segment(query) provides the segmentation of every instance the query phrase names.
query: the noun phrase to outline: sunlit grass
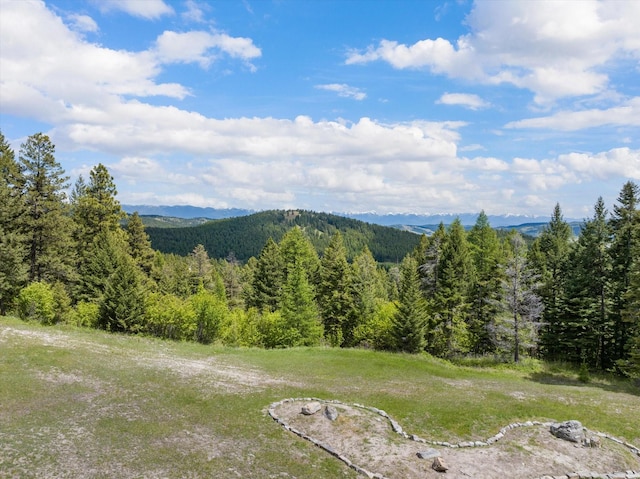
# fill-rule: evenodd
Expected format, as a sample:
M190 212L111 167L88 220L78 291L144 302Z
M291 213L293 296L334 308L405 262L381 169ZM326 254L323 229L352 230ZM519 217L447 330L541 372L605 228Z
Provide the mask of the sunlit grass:
M282 472L298 477L355 477L353 471L305 441L300 441L277 426L264 412L271 402L289 397L317 397L378 407L399 421L407 432L436 440L485 439L505 425L513 421L578 419L591 429L607 432L631 442L640 443L640 391L629 383L602 376L587 384L578 381L575 370L533 361L522 365L453 364L424 355L413 356L372 351L307 348L281 350L235 349L117 335L65 326L44 328L8 318L0 318L0 441L3 445L2 468L14 476L111 477L278 477ZM223 368L229 376L218 376L206 368Z

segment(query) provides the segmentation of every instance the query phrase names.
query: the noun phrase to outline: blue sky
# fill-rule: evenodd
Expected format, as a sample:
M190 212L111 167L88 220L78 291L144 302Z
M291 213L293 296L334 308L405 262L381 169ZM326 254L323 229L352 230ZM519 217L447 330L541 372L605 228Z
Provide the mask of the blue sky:
M0 0L0 129L17 152L27 136L42 130L56 143L56 157L73 181L100 162L114 175L121 203L161 205L187 204L223 208L303 208L321 211L435 214L485 211L489 214L549 215L558 201L566 217L588 218L599 195L610 209L627 179L640 182L640 1L557 1L259 0L189 1L147 0Z

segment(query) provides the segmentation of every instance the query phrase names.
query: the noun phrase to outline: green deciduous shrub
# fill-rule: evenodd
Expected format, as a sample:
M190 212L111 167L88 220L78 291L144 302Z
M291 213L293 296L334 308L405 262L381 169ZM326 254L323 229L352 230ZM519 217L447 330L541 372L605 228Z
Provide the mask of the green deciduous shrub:
M258 328L259 323L261 318L259 313L254 307L246 311L235 308L227 316L221 328L220 335L221 340L225 345L237 347L254 347L261 346L262 342L262 336Z
M191 302L172 294L164 294L154 293L147 296L147 301L145 316L145 332L157 337L176 340L185 340L193 338L196 328L196 318L195 311Z
M75 307L69 316L68 322L79 327L96 327L98 323L99 305L95 303L84 301L80 301Z
M35 282L30 284L21 290L16 301L17 311L18 315L22 320L29 321L37 321L43 324L54 324L56 317L56 303L53 289L49 284L42 282Z
M392 319L397 309L395 302L381 302L376 305L374 314L370 317L364 319L354 330L354 344L358 346L372 348L379 350L389 350L393 349L392 325Z
M190 302L195 314L195 334L194 339L201 343L208 344L218 339L221 326L229 313L226 301L222 299L217 295L208 291L201 287L197 293L189 298Z

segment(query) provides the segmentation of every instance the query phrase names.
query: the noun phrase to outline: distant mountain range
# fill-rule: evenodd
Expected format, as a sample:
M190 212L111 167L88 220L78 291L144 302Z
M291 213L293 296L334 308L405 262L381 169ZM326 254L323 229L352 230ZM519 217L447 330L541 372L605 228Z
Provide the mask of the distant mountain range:
M139 212L146 226L163 228L195 226L210 220L224 219L247 216L257 213L253 210L234 208L219 209L186 205L166 206L134 205L122 205L123 210L128 213ZM430 235L435 231L440 223L450 225L457 217L467 229L474 225L479 213L447 214L421 215L417 214L378 214L373 212L365 213L340 213L332 212L331 214L383 226L388 226L413 233ZM524 234L535 237L539 235L550 220L550 216L508 215L488 215L489 222L493 228L506 230L515 229ZM573 219L565 219L571 226L575 235L579 234L582 221Z
M446 225L451 223L458 217L464 226L472 226L477 221L478 213L446 214L421 215L417 214L378 214L374 212L360 213L350 213L328 212L335 215L346 217L384 226L411 225L437 225L441 222ZM163 216L190 219L198 218L221 219L251 215L256 212L255 210L232 208L221 209L186 205L164 206L140 205L122 205L123 210L128 213L136 211L141 215ZM510 215L488 215L490 223L494 228L516 225L546 223L550 220L550 216ZM568 222L581 220L567 219Z
M189 219L203 218L208 219L221 219L245 216L255 213L256 211L252 210L232 208L220 209L205 207L199 207L187 205L164 206L142 205L122 205L122 209L127 213L132 213L137 211L139 215L152 216L159 216L180 218Z
M523 235L529 236L534 238L540 235L547 226L549 222L543 222L539 223L526 223L515 225L510 225L494 227L497 230L501 231L516 230ZM439 226L439 222L438 224L414 225L393 225L393 227L418 234L424 234L429 236L435 232ZM574 236L579 236L583 222L573 221L568 222L573 232ZM463 225L467 231L471 229L473 225Z

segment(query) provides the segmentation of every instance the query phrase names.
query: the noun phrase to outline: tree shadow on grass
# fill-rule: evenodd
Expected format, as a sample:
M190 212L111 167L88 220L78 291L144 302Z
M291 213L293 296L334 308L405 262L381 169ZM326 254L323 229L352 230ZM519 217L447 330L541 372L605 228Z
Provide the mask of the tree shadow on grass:
M631 395L640 396L640 380L634 380L626 379L610 375L606 376L602 375L598 375L587 381L581 381L574 372L538 371L529 374L526 379L542 384L581 387L599 388L611 392L633 394Z

